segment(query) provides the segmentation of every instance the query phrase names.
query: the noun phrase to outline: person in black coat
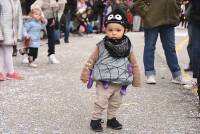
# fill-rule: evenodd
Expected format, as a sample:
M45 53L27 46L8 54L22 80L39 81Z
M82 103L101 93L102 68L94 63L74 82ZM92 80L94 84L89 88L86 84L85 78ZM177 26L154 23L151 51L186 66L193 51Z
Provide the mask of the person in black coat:
M199 57L200 59L200 37L199 39L200 31L200 1L198 0L191 0L192 7L191 8L189 18L191 22L192 30L192 35L191 33L192 37L191 39L192 45L192 64L193 78L197 78L197 84L199 100L199 111L200 109L200 62Z

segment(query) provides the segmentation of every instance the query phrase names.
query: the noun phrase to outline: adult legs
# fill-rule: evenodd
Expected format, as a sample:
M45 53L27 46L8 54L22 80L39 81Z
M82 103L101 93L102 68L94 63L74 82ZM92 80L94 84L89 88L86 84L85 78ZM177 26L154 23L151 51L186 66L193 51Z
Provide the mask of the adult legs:
M163 47L165 54L168 66L172 74L173 78L175 78L181 76L180 66L179 66L177 57L175 47L175 31L173 26L162 26L160 29L160 36Z
M196 78L197 78L197 74L199 73L200 63L199 56L200 58L200 37L199 39L200 31L200 24L193 22L192 23L192 39L191 37L192 41L192 63L193 67L192 65L193 77Z
M199 110L200 108L200 59L199 61L200 53L200 37L199 39L200 31L200 24L195 22L192 22L192 35L191 39L192 43L192 63L193 67L192 65L193 77L196 78L197 78L197 85L198 89L197 93L198 91L199 101Z
M48 56L52 55L50 54L55 54L55 46L54 31L54 26L50 26L52 23L53 19L48 19L48 22L46 27L47 31L48 43Z
M65 18L66 20L65 28L64 39L65 43L68 43L69 42L69 38L70 26L71 16L70 11L68 11Z
M191 71L192 67L192 49L191 36L192 36L191 33L192 28L190 22L188 24L188 30L189 40L187 48L187 50L189 58L189 64L187 68L183 70L187 71Z
M143 59L145 71L145 75L147 76L154 75L156 74L154 66L154 58L155 48L157 47L155 47L158 35L159 29L160 28L154 28L150 29L146 29L144 30L145 38L145 43L144 52Z

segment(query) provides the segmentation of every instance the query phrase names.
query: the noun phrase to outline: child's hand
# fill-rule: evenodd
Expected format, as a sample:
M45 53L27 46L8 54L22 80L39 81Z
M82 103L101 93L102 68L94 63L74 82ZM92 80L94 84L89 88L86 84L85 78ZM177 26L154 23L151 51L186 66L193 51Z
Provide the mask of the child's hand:
M26 39L30 39L31 38L28 34L26 37Z
M42 16L41 15L40 20L42 23L46 23L47 21L45 17Z
M81 73L81 74L80 78L83 83L85 83L89 80L90 74L90 69L89 69L86 67L84 67Z

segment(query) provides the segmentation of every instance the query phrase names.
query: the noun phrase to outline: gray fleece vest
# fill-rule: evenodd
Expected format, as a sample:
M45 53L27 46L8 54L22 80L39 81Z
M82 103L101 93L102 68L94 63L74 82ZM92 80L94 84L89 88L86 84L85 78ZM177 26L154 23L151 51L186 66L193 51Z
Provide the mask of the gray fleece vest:
M120 58L115 58L111 57L107 50L105 49L104 40L97 44L97 46L99 49L99 57L95 65L94 66L92 76L93 80L98 81L106 81L111 82L117 84L124 85L128 85L132 83L133 77L132 75L128 74L128 69L127 65L130 64L128 57Z

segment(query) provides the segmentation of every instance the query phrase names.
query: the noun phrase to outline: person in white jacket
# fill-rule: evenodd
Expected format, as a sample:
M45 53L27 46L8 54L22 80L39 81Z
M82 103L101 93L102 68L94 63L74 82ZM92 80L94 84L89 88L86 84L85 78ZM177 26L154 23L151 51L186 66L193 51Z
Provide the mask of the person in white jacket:
M12 56L13 50L13 46L16 46L18 41L22 40L22 16L21 5L19 0L0 0L0 81L2 80L11 79L22 80L23 78L22 76L14 71L13 60Z
M57 12L62 12L64 8L64 6L66 2L66 0L59 0L57 3L56 0L36 0L31 6L31 8L37 7L41 8L44 14L44 16L47 20L47 24L46 29L47 29L48 47L48 51L49 63L54 64L59 63L55 56L55 36L54 38L55 32L55 24L56 16Z

